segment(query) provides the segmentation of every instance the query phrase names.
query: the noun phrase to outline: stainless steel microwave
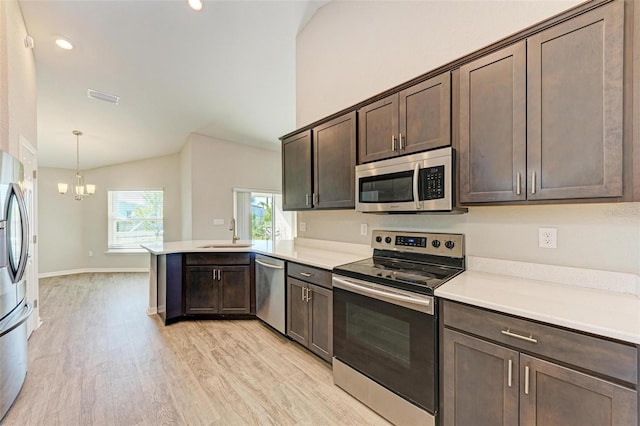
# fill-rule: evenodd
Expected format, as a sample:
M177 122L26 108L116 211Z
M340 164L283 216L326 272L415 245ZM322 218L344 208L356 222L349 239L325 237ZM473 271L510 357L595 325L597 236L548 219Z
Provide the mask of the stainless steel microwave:
M462 213L468 210L455 207L455 149L448 147L439 149L370 163L356 166L356 210L361 212L378 213L425 213L429 212L456 213Z

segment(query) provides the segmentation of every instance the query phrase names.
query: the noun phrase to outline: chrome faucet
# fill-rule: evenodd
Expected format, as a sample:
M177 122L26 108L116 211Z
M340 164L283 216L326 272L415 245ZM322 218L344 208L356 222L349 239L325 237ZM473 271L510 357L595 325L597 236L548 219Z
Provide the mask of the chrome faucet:
M231 218L230 225L231 223L229 230L232 231L232 243L235 244L241 238L237 236L236 231L236 222L234 218Z

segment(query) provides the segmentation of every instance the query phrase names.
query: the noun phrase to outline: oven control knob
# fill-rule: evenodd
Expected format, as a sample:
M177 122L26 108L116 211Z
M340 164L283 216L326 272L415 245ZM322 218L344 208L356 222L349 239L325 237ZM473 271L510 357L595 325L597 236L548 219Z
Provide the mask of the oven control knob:
M448 249L453 249L455 245L456 244L452 241L450 240L445 242L445 247Z
M390 244L392 242L392 238L388 236L385 238L385 242L388 244Z
M432 246L435 248L439 248L441 244L442 243L438 240L433 240L432 242Z
M376 236L375 240L377 243L381 243L382 241L382 237L380 236Z

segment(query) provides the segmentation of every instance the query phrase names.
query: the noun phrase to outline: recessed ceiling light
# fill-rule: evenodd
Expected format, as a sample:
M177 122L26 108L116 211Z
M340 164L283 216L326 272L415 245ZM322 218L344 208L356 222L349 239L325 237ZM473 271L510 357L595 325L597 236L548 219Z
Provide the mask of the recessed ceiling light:
M57 46L65 50L69 50L73 49L73 45L67 40L63 38L57 38L55 42Z
M203 6L203 0L188 0L188 4L193 10L198 11L202 10Z

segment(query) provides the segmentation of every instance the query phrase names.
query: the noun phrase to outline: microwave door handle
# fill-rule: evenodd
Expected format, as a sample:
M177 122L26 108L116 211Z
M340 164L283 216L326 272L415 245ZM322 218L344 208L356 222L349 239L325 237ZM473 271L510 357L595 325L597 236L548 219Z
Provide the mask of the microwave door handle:
M419 179L420 163L416 163L415 168L414 166L413 187L413 194L416 207L417 211L421 209L421 204L419 194Z

